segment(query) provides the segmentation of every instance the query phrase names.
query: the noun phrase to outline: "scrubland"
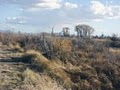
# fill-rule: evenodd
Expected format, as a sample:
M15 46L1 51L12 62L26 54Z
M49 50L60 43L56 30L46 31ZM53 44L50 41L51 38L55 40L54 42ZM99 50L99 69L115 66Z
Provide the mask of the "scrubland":
M8 54L1 54L0 57L1 59L3 55L5 55L4 60L6 57L12 58L10 59L14 62L19 62L19 64L14 66L10 64L3 65L5 71L4 73L1 69L0 75L5 74L9 78L3 77L0 78L0 88L1 90L120 90L120 38L118 37L98 38L92 37L94 38L86 38L68 37L50 36L52 35L46 33L36 34L25 34L21 33L5 32L1 32L0 35L0 42L2 43L1 48L9 48L6 50L11 51L8 57L7 55ZM9 69L6 73L6 68L5 70L6 65L9 67L14 68L11 70ZM6 89L5 86L9 87Z

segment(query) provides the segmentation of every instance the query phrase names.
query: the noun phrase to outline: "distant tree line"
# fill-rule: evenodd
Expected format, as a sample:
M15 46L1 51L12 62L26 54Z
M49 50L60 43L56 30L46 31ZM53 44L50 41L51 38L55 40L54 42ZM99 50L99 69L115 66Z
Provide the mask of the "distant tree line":
M94 29L94 28L88 25L84 24L80 24L78 25L75 26L75 31L77 34L78 39L79 38L82 38L85 37L83 38L87 37L91 37L91 36L95 30ZM63 37L69 37L70 35L70 28L68 27L63 27L62 34ZM52 36L54 32L53 31L53 27L52 30L51 34Z
M88 25L84 24L80 25L75 26L75 30L77 33L78 38L83 37L91 37L92 33L95 31L94 28Z

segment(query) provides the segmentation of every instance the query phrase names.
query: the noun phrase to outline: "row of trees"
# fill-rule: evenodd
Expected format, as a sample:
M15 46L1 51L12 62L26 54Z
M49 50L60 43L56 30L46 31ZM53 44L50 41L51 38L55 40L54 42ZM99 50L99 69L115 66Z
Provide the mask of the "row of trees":
M84 24L79 24L81 25L76 25L75 28L76 33L77 31L77 36L78 38L83 37L91 37L92 33L95 31L94 28L88 25ZM70 28L68 27L64 27L62 31L64 37L66 37L70 36L70 31L69 33Z

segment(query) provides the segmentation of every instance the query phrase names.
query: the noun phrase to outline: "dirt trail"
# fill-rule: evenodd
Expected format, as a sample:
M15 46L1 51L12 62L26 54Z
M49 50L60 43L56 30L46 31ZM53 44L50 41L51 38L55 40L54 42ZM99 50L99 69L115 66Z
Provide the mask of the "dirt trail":
M26 66L26 65L20 62L19 57L21 57L22 53L15 52L11 49L6 46L0 46L0 90L19 90L17 89L20 85L22 80L22 72L25 70Z

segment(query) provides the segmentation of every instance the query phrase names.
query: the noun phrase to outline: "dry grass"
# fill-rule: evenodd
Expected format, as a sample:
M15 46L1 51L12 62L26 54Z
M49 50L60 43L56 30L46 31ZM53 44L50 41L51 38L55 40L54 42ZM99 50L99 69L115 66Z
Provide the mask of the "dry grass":
M110 39L93 39L96 41L101 42L112 41Z
M33 70L27 69L26 69L23 74L24 80L24 85L22 87L23 90L64 90L64 88L62 86L58 85L58 83L53 80L47 75L41 74L41 75L32 71Z
M60 81L65 87L69 88L70 87L72 82L71 81L69 77L65 71L64 69L66 68L61 64L62 65L59 64L55 61L54 60L50 61L41 54L38 52L33 50L29 50L29 52L28 50L24 56L23 55L24 60L26 60L30 62L32 62L30 63L38 67L39 68L40 68L49 75L53 78L54 78Z
M109 49L110 51L111 52L115 54L120 54L120 49L118 48L111 48Z
M22 54L24 54L21 61L26 62L30 64L31 71L30 69L25 70L23 74L24 80L22 87L19 89L22 90L63 90L63 87L69 89L67 88L71 88L71 90L119 90L120 88L120 75L119 58L120 50L114 49L119 47L119 41L107 39L85 39L80 38L79 40L75 38L74 39L70 38L60 37L53 37L49 38L46 34L46 37L42 35L34 35L16 34L11 34L7 33L9 34L2 34L0 35L1 37L5 36L4 39L0 38L2 43L5 44L12 43L12 44L8 46L13 49L13 53L9 55L8 51L6 55L8 57L13 56L13 55L18 52L14 52L14 51L18 51L22 48L21 47L28 51ZM5 52L0 56L4 58L3 54L7 52L3 51ZM30 49L35 49L33 50L28 50ZM39 51L34 51L34 50L38 50ZM115 48L111 48L111 47L115 47ZM44 55L41 54L44 53ZM51 60L54 59L56 60Z
M18 43L9 43L8 47L15 51L22 52L24 52L24 48L23 50Z
M84 61L84 60L79 63L79 66L73 65L69 63L66 64L61 62L58 60L49 60L46 58L40 53L36 51L33 50L27 51L25 55L23 55L28 57L30 57L25 60L29 59L33 65L37 66L37 68L41 68L44 72L45 73L52 78L55 79L61 83L65 88L70 89L68 88L73 88L73 89L74 90L74 88L76 88L79 90L79 89L83 89L85 87L90 89L91 88L97 89L100 88L107 88L107 85L110 83L113 83L106 77L108 76L110 78L109 75L113 75L113 76L115 75L114 72L118 72L117 71L114 66L110 66L113 64L111 64L105 60L101 60L100 57L97 62L97 60L93 61L87 60ZM100 76L102 73L106 75L104 78L104 79L107 78L109 81L109 82L106 83L104 87L101 86L104 84L100 84L104 82L98 79L102 77ZM119 76L117 75L115 76L117 77ZM118 80L117 80L115 81L120 81ZM113 81L114 84L115 82ZM26 57L22 57L24 58ZM110 73L112 74L109 74ZM112 89L112 86L111 87Z
M0 90L19 90L14 88L17 88L18 85L19 87L22 80L21 79L21 74L22 72L18 70L22 67L23 69L23 66L19 66L19 64L16 68L15 65L10 64L12 65L6 64L0 64Z

